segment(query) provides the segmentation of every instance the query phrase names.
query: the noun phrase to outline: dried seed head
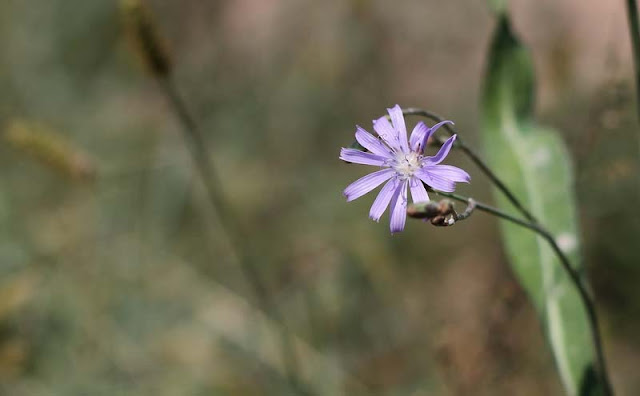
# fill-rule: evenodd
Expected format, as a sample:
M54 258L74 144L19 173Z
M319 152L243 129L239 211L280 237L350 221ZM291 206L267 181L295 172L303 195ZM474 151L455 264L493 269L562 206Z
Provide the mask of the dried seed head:
M162 37L148 8L143 2L143 0L121 0L120 5L122 12L126 31L133 47L151 73L159 77L165 77L171 72L171 61L167 47L166 42Z
M74 179L85 180L93 178L96 172L94 164L86 153L74 146L58 133L38 123L19 120L14 120L9 123L4 134L6 141L15 148L24 152L37 161L48 167Z

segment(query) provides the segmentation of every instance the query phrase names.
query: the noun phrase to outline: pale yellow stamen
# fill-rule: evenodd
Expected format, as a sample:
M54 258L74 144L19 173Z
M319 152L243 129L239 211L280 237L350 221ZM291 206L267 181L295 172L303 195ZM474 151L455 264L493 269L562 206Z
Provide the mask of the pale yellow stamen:
M407 179L411 177L417 170L421 168L421 162L422 156L414 151L409 153L398 153L393 168L402 179Z

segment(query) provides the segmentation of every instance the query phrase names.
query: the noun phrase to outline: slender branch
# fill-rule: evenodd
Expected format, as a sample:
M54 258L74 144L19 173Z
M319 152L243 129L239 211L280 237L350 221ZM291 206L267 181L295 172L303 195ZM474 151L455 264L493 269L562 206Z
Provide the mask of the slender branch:
M193 160L199 172L210 202L221 227L224 231L234 252L238 258L240 268L244 276L253 290L257 302L265 313L271 316L281 327L281 351L286 377L292 387L300 394L308 394L294 375L298 366L297 357L282 316L271 296L261 276L249 249L244 246L248 239L243 231L234 220L232 211L220 188L222 184L216 170L207 152L205 139L198 126L178 92L169 74L165 76L157 76L160 84L182 126L186 141Z
M596 308L592 294L588 286L579 272L573 267L572 267L568 258L560 248L552 235L548 230L538 223L529 222L513 216L501 210L483 203L475 201L475 209L480 210L528 229L536 233L544 239L545 239L560 260L563 268L570 277L577 289L587 311L587 315L592 334L595 351L600 375L604 388L605 396L613 395L603 351L602 336L599 329ZM470 203L472 199L458 194L442 192L430 189L437 194L452 199L462 202Z
M636 87L636 100L637 114L640 120L640 26L638 14L638 9L636 0L626 0L626 4L629 27L629 32L631 40L634 65L634 71Z
M511 190L506 185L470 147L465 144L463 139L453 126L444 123L443 128L451 135L458 134L455 146L471 159L471 160L496 186L506 197L519 212L532 223L537 223L536 219L524 206ZM406 108L402 110L404 115L413 115L425 117L441 123L444 119L436 114L419 108Z
M182 130L191 156L200 174L213 211L226 235L229 243L238 260L240 269L255 294L256 302L264 313L270 316L281 328L281 340L280 345L285 377L293 390L300 394L309 394L294 375L298 367L297 357L282 316L256 266L255 254L246 248L247 237L244 231L235 220L230 206L221 189L222 185L217 171L208 154L205 138L178 92L173 80L172 60L150 11L140 0L126 0L121 4L127 24L136 40L137 45L149 70L159 83L171 106L172 110L182 125Z
M536 223L532 223L509 214L495 207L473 200L475 204L474 209L488 213L536 232L542 228ZM448 193L432 189L427 187L428 190L445 197L461 202L469 203L472 198L453 193Z

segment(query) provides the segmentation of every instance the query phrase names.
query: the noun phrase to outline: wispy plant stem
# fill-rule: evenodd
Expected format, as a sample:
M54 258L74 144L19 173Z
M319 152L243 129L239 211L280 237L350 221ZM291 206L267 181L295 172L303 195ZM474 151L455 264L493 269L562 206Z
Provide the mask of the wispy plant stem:
M457 134L458 135L454 146L460 149L491 181L506 197L519 212L532 223L537 223L536 219L524 206L519 200L508 188L505 184L471 148L465 144L463 139L457 132L454 127L449 124L444 124L443 128L451 135ZM444 119L434 113L418 108L406 108L402 110L404 115L413 115L425 117L441 123Z
M201 176L208 198L220 225L227 237L232 249L237 257L241 271L255 294L255 298L261 309L279 325L281 337L280 344L285 374L290 385L298 394L307 394L295 375L298 366L297 357L289 332L284 324L284 320L261 275L251 252L246 246L248 239L233 217L233 212L221 189L222 185L217 171L208 154L206 141L197 124L178 92L170 74L163 76L157 76L161 87L168 99L172 109L182 126L182 130L193 161Z
M225 233L230 246L237 258L240 269L253 292L257 304L265 314L273 319L280 328L280 348L284 374L292 389L299 394L308 394L296 376L298 365L295 349L283 318L256 266L255 254L247 246L249 239L244 231L235 220L232 208L222 191L222 183L214 165L209 156L205 137L179 93L173 79L172 59L158 28L149 10L140 0L122 0L121 6L128 25L136 39L137 45L149 70L159 83L169 102L170 107L181 124L184 137L195 166L201 176L211 206L220 226Z
M581 274L572 266L568 258L560 248L552 234L540 224L520 219L505 212L499 209L474 200L475 204L475 210L486 212L497 217L533 231L546 240L554 252L560 260L563 268L570 277L573 283L576 287L586 309L598 365L599 372L604 388L604 394L608 396L614 395L610 382L603 351L602 338L598 323L598 319L594 300L592 294L588 285ZM448 193L435 190L430 190L439 195L462 202L469 203L471 198L453 193Z

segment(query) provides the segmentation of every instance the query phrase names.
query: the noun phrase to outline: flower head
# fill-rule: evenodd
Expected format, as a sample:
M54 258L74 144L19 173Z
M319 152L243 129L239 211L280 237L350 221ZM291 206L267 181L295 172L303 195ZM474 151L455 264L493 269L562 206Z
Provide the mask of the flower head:
M392 233L403 231L405 224L408 192L410 190L413 202L421 202L429 200L424 184L436 190L447 192L454 192L456 182L470 182L470 176L462 169L448 165L439 165L448 154L456 138L456 134L446 141L435 156L424 156L424 149L429 138L443 124L454 124L450 121L443 121L429 128L422 121L416 125L408 139L403 113L399 104L388 110L391 124L385 116L373 121L373 127L379 138L374 136L358 126L355 135L357 142L369 151L367 152L349 148L342 148L339 159L349 162L374 166L380 169L361 178L348 186L343 193L349 202L366 194L386 182L371 207L369 217L377 222L390 204L390 228Z

